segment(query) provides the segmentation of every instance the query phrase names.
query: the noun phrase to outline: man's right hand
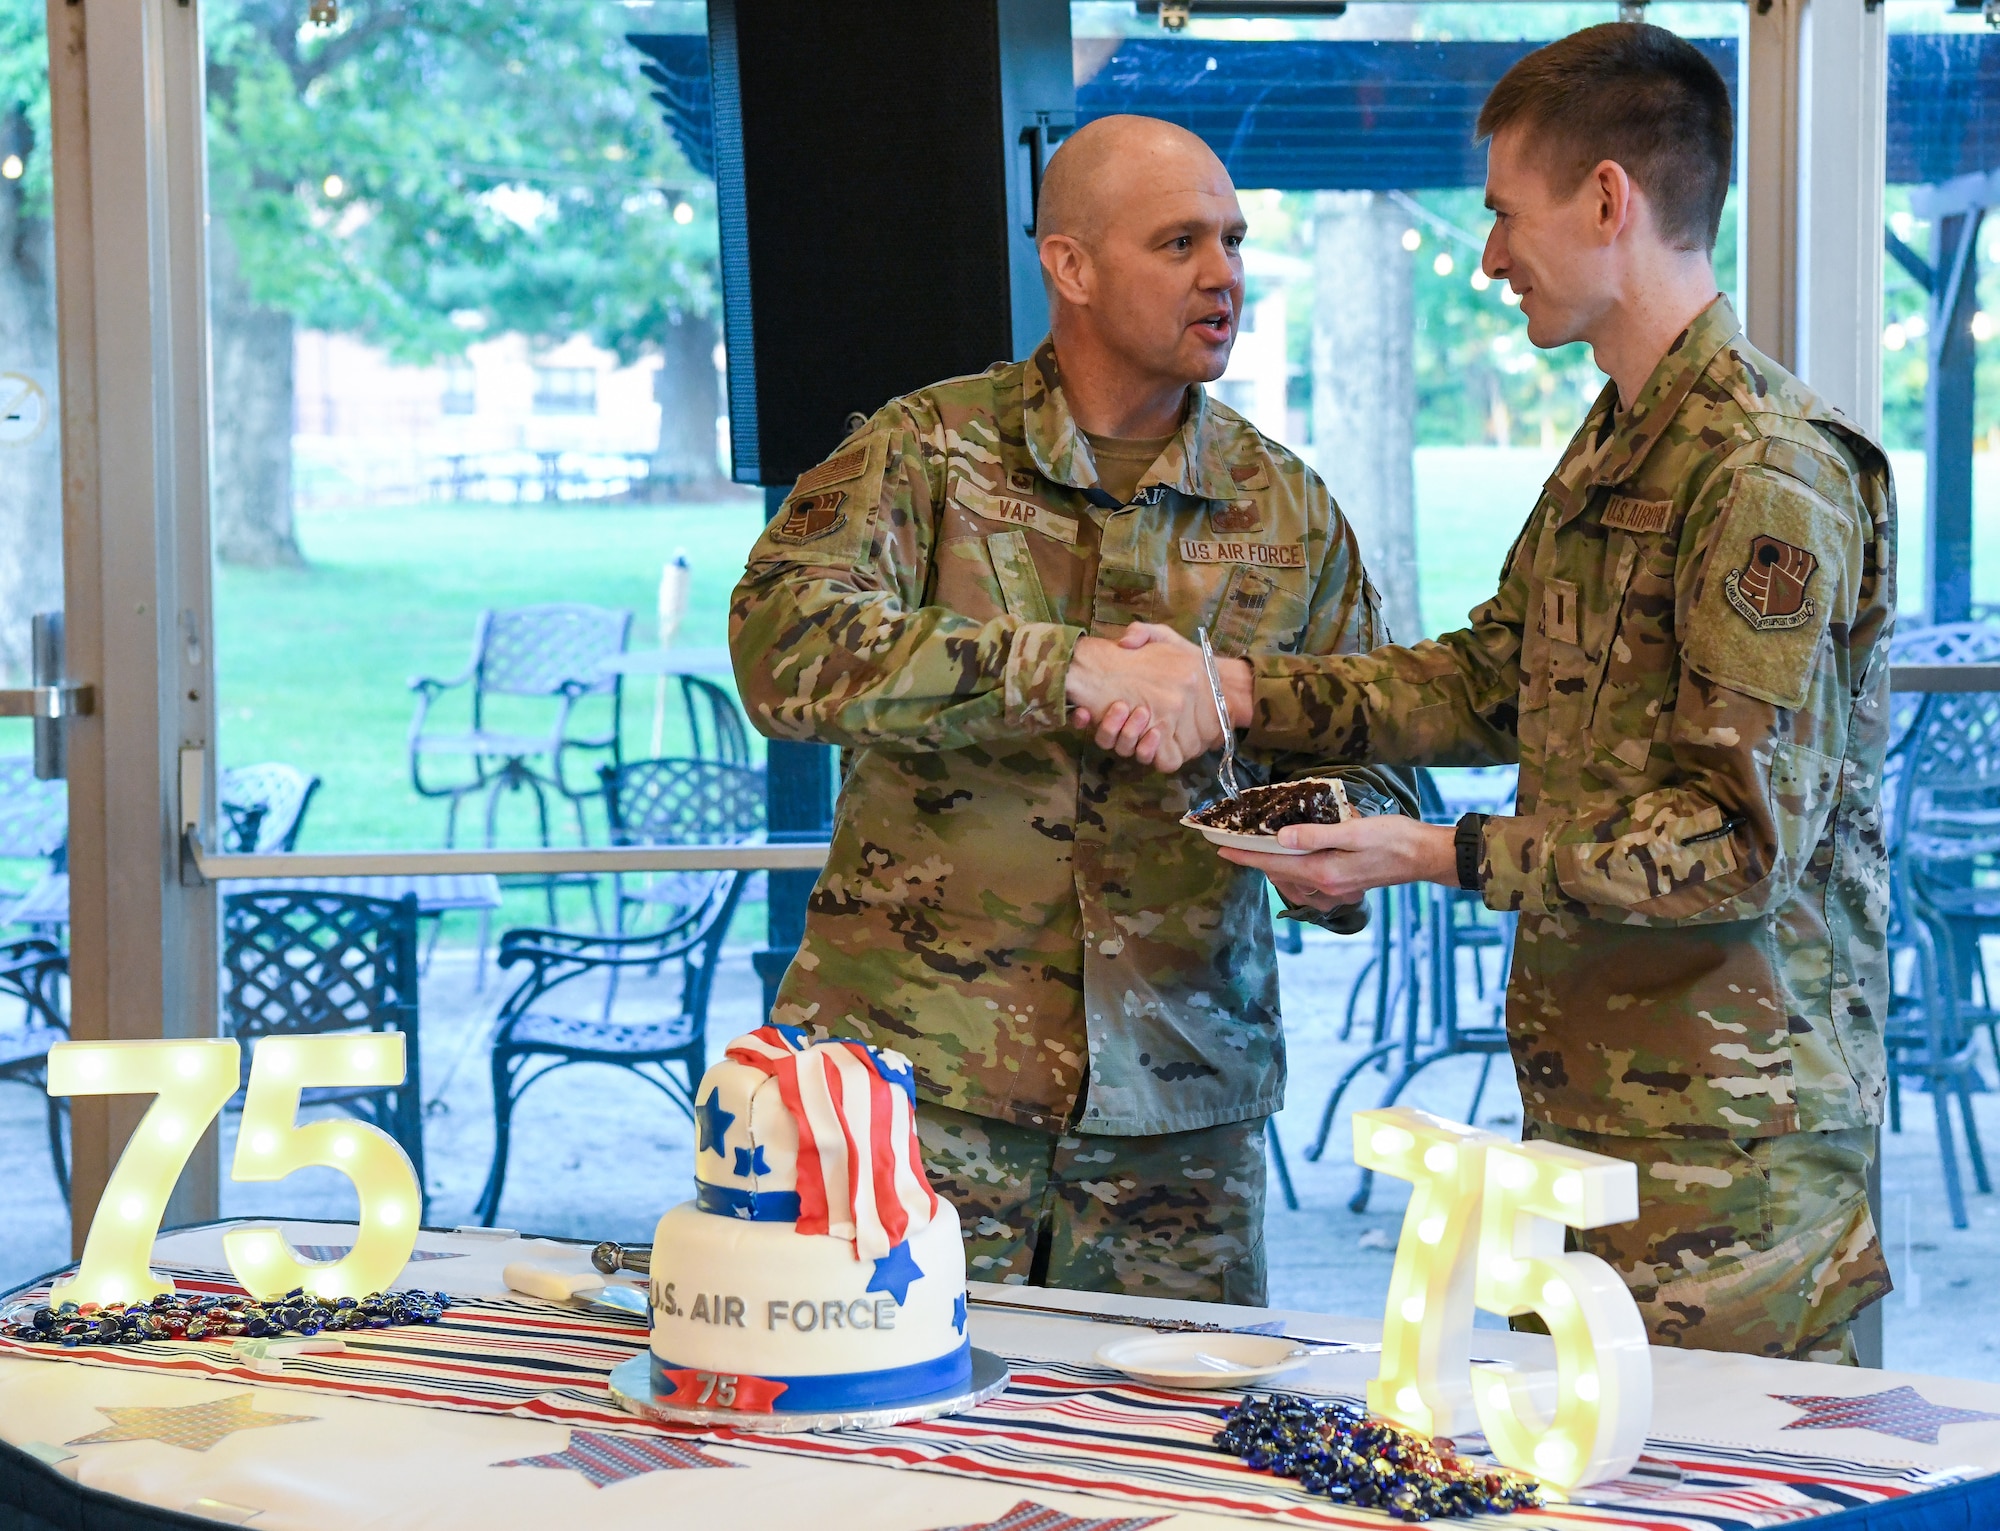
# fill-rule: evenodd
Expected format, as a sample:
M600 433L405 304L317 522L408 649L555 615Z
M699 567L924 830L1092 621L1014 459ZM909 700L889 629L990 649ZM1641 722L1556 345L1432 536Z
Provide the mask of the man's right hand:
M1198 647L1168 627L1135 622L1119 642L1086 636L1079 641L1068 673L1067 698L1082 725L1096 721L1096 744L1168 773L1221 744L1221 728Z

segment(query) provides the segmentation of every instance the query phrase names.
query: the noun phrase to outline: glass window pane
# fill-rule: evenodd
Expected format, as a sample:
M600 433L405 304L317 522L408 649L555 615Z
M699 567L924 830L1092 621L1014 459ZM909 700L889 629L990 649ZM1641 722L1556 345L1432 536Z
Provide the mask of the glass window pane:
M0 0L0 687L25 687L34 679L33 633L37 614L59 614L63 603L60 429L49 131L48 58L43 6L37 0ZM0 943L38 938L64 944L68 891L61 867L68 832L64 783L35 778L32 725L24 719L0 719ZM6 1210L10 1235L0 1253L0 1285L8 1285L52 1267L68 1254L69 1225L66 1202L59 1195L48 1146L45 1102L31 1086L0 1089L0 1158L13 1167ZM39 1017L12 998L0 997L0 1048L34 1045Z
M1957 11L1942 0L1890 0L1888 141L1885 204L1889 251L1884 264L1883 433L1895 467L1899 502L1899 627L1907 632L1927 620L1986 615L2000 595L2000 478L1993 476L1988 448L2000 438L2000 348L1994 347L1994 272L2000 268L2000 250L1977 188L1960 180L2000 168L2000 40L1976 12ZM1933 613L1928 495L1932 477L1937 477L1946 609ZM1952 316L1941 316L1937 290L1948 289L1956 252L1969 240L1963 298ZM1936 439L1926 447L1926 424L1933 381L1938 387Z
M606 844L610 830L598 770L609 763L718 754L717 718L738 722L725 652L725 603L763 518L762 494L730 483L723 414L715 206L706 118L662 106L684 84L707 85L703 4L538 0L394 13L343 3L331 28L304 22L305 6L218 0L206 6L220 765L223 848L323 850ZM469 1219L493 1142L487 1047L493 1008L522 975L496 965L503 933L523 927L658 929L676 904L661 878L401 881L374 890L419 895L416 1029L433 1221ZM505 1215L529 1227L644 1237L687 1168L687 1125L636 1075L553 1079L530 1097ZM223 992L232 1029L388 1022L384 997L344 998L331 1020L270 979L286 957L254 938L243 903L225 917ZM352 1201L338 1177L317 1171L274 1186L225 1186L224 1208L344 1213ZM679 1014L679 961L622 979L616 1015L651 1022ZM356 911L325 907L369 962L397 960ZM716 998L755 1020L748 957L733 962ZM642 1195L617 1178L636 1141L659 1150ZM547 1008L602 1018L603 986L588 987ZM588 1164L605 1194L581 1201L563 1185L568 1164ZM762 904L743 908L729 939L738 947L762 936ZM744 730L728 735L740 765L756 766L761 743ZM286 915L306 945L311 909ZM227 883L224 902L268 894Z

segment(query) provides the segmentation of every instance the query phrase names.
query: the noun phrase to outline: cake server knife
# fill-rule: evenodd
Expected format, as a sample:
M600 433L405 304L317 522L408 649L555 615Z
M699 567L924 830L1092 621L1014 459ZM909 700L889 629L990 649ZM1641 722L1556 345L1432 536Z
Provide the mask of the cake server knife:
M1225 795L1231 799L1238 797L1241 791L1234 769L1235 757L1234 732L1206 626L1198 626L1197 633L1206 674L1222 731L1222 754L1218 776Z

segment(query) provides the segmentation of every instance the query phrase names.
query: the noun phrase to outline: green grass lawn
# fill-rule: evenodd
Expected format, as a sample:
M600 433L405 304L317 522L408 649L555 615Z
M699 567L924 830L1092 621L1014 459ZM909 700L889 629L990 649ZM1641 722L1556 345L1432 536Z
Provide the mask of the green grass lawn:
M657 583L663 562L685 548L695 576L679 644L718 648L726 642L726 601L763 519L759 503L736 504L609 508L459 505L320 510L300 516L303 570L222 569L216 594L220 760L225 766L282 759L323 777L300 847L313 849L416 848L442 844L445 804L418 798L409 783L406 738L415 702L407 681L420 674L451 679L467 667L476 617L483 608L572 601L632 610L634 648L654 646ZM628 759L649 752L654 683L641 677L628 683L623 736ZM525 795L504 803L502 843L533 844L532 809ZM547 727L545 703L490 712L488 726ZM468 723L462 696L432 714L446 731ZM478 843L474 821L461 820L460 843ZM592 713L584 723L601 730L603 713Z

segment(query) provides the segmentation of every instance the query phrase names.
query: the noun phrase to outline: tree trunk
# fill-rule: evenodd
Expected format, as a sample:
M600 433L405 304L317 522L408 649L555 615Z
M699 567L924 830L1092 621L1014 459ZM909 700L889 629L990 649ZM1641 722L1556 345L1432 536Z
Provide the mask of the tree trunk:
M713 319L688 313L670 325L662 339L663 363L655 375L655 396L660 408L659 439L650 463L649 484L656 497L679 496L714 490L720 478L716 425L721 406L714 352L719 336Z
M1384 195L1373 192L1321 191L1314 197L1315 299L1312 340L1312 438L1315 463L1359 539L1370 576L1383 597L1388 624L1399 641L1423 637L1414 518L1414 319L1411 257L1400 242L1409 219Z
M242 275L238 255L221 218L210 222L210 330L213 385L211 487L215 552L222 562L255 567L303 565L294 529L292 475L294 321L288 313L257 304Z
M0 674L22 681L28 672L30 619L34 612L59 609L62 604L62 484L58 420L58 363L51 227L47 220L26 214L22 181L0 181L0 358L0 494ZM28 143L27 123L14 113L7 141Z

